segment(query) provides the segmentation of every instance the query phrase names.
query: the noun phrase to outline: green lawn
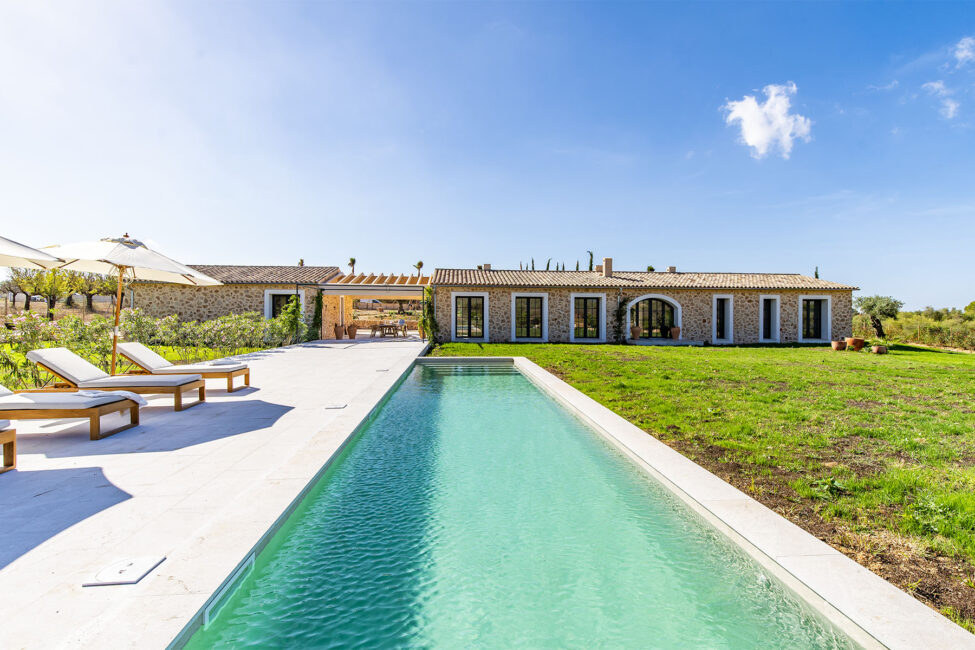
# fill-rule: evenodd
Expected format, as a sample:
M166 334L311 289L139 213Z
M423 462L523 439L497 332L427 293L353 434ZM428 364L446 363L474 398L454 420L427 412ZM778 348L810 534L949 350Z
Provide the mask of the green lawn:
M975 355L896 345L887 356L805 347L650 347L609 345L445 344L432 351L435 356L525 356L875 571L969 627L975 617Z

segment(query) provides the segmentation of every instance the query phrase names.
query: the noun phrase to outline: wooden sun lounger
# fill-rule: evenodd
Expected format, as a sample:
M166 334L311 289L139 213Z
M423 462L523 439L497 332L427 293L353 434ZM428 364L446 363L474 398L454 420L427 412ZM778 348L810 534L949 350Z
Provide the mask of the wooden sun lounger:
M127 386L86 387L80 390L90 390L113 391L123 390L139 394L173 394L175 411L181 411L206 401L205 390L205 381L201 379L174 386ZM61 381L48 388L37 389L30 392L73 392L79 390L79 387L42 363L34 361L40 368L56 377ZM198 399L184 406L183 399L183 393L198 389Z
M188 374L199 375L204 379L226 379L228 393L250 386L250 369L244 362L233 363L223 366L216 364L191 364L187 366L175 365L140 343L134 342L119 344L118 353L136 367L125 374L132 375L143 375L170 376L176 374ZM234 388L234 381L235 377L244 377L244 385Z
M250 369L247 368L228 371L206 371L199 369L188 370L187 373L200 375L204 379L226 379L227 383L227 393L234 392L250 386ZM120 354L137 367L131 370L123 374L130 375L153 375L153 372L139 365L136 361L122 353ZM234 379L240 376L244 377L244 384L234 388Z
M88 408L68 409L40 409L0 410L0 415L4 419L14 420L37 419L89 419L89 430L90 440L98 440L115 434L138 425L140 421L139 404L130 399L121 399L117 401ZM129 410L130 422L114 429L103 433L101 427L100 419L102 415L125 411ZM50 390L39 389L18 392L75 392L74 389L61 390L57 389ZM4 446L4 456L6 461L7 450ZM1 437L8 432L1 432Z
M0 466L0 474L12 470L16 468L16 429L7 429L0 432L0 444L3 450L2 466Z

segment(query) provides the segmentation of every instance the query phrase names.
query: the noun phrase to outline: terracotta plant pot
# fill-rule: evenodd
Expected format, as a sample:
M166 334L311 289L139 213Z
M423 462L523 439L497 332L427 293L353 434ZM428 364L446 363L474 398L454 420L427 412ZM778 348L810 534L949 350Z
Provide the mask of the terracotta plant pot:
M342 339L345 333L345 328L343 325L335 324L334 329L335 339Z
M679 340L680 336L681 328L675 326L670 328L670 333L673 340Z
M425 340L425 336L423 327L422 325L418 323L417 326L419 336L421 340Z
M832 341L832 349L837 351L841 351L847 348L847 341Z
M855 337L846 337L845 341L848 347L852 347L854 351L860 351L864 347L865 341L863 338Z
M885 345L873 345L872 348L872 352L876 354L887 354L888 350Z
M639 339L642 333L642 326L635 325L630 327L631 339L635 340Z
M355 339L358 328L355 324L349 325L346 329L347 334L349 339Z

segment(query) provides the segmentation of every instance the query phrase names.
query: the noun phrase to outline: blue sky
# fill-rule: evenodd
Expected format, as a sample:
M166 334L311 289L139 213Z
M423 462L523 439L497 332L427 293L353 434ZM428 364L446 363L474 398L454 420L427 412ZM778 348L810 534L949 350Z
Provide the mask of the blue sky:
M429 268L491 264L517 268L519 261L585 263L586 250L614 258L617 269L676 266L681 270L811 272L904 300L909 307L962 306L975 299L975 9L972 4L316 3L79 3L6 3L0 10L0 234L37 246L129 231L187 263L341 264L354 255L361 270L408 272L418 258Z

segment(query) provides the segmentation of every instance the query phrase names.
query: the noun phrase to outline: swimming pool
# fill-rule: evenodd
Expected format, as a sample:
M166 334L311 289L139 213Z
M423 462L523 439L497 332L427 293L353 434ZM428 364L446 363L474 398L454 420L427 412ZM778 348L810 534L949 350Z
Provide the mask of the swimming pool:
M416 366L408 377L337 459L256 558L254 565L209 623L189 640L188 647L290 646L294 647L401 646L558 647L853 647L851 642L765 573L761 567L511 366Z

